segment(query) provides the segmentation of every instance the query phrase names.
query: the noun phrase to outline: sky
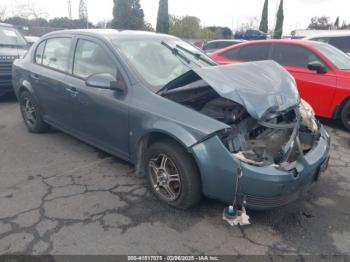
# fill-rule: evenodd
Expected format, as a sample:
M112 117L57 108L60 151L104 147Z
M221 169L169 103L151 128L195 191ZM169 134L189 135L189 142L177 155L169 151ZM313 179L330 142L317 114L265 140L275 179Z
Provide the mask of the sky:
M192 15L199 17L203 26L226 26L235 29L242 23L254 20L254 16L260 20L264 0L169 0L169 13L177 16ZM310 21L311 17L325 15L330 17L333 22L337 18L335 17L340 16L341 24L344 19L350 24L350 0L284 0L284 12L285 17L284 30L284 34L289 34L292 29L303 29L307 27ZM32 6L38 12L43 12L47 18L62 16L68 16L67 0L1 0L0 4L0 8L6 8L6 12L7 16L14 15L20 6L24 4ZM88 8L89 19L94 23L103 20L108 20L112 18L113 0L86 0ZM158 5L159 0L140 0L143 9L145 14L145 20L154 25L156 24ZM275 22L275 18L278 6L279 0L269 0L269 28L273 29ZM78 9L80 0L71 0L73 18L78 18Z

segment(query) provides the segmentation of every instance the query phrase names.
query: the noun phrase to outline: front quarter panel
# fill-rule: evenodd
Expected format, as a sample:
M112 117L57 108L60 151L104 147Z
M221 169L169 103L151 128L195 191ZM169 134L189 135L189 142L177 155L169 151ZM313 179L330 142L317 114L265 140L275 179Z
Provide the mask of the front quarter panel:
M169 136L187 148L219 131L230 127L225 124L204 115L198 112L153 93L141 85L140 84L133 86L133 96L131 102L132 106L130 109L130 132L131 138L130 145L131 159L133 163L137 158L137 151L141 140L148 134L156 132Z

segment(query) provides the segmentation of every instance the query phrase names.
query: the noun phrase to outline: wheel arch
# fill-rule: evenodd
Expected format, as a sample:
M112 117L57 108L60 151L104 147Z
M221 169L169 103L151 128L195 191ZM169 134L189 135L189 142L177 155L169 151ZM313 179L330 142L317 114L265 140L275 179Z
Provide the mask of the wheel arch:
M341 113L346 103L350 101L350 96L348 96L344 98L342 102L338 105L336 107L333 113L333 119L340 119L341 115Z
M31 95L35 96L33 88L29 81L25 80L22 80L16 92L17 98L19 98L19 96L20 96L22 92L26 91L30 92Z
M136 174L140 176L144 176L146 175L146 171L144 169L144 158L146 150L153 144L160 141L165 140L169 140L177 144L185 150L195 165L198 172L201 177L200 172L198 164L189 147L182 141L170 133L169 133L165 131L155 130L149 132L145 134L138 140L137 145L136 159L135 163L136 170Z

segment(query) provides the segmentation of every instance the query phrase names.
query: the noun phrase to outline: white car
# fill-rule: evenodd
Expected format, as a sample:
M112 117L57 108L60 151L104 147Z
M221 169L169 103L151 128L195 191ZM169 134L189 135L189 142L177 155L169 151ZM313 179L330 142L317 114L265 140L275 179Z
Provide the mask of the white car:
M30 46L34 44L36 41L40 39L40 37L32 36L25 36L25 38L27 42Z
M329 32L311 36L305 38L305 40L311 40L315 41L324 42L332 45L341 50L349 55L350 55L350 30L344 30L346 31Z

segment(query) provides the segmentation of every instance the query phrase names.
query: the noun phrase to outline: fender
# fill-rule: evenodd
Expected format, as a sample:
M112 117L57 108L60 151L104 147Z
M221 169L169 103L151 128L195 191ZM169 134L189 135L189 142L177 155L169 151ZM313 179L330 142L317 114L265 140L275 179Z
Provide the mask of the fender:
M42 109L40 101L39 99L35 92L33 87L31 83L27 80L23 79L21 79L17 88L14 88L17 99L19 100L20 91L21 92L24 90L28 91L31 95L36 103L40 108L45 115L45 112L43 112L43 107Z
M172 138L188 150L190 150L191 146L201 139L196 137L183 127L176 124L168 121L164 121L160 120L155 122L148 128L146 128L144 133L135 134L131 140L130 146L131 160L135 160L132 162L136 162L137 158L137 154L139 147L142 147L143 140L153 134L157 133Z
M135 164L136 168L136 174L139 176L144 176L145 172L143 169L143 160L144 150L147 146L149 139L152 135L152 134L156 134L160 136L159 138L166 137L171 138L177 142L185 148L188 152L192 154L192 147L197 143L203 140L208 137L207 135L202 133L198 133L198 130L189 129L176 123L171 122L162 120L159 120L149 125L149 128L145 129L145 133L134 134L133 138L130 141L130 161Z

